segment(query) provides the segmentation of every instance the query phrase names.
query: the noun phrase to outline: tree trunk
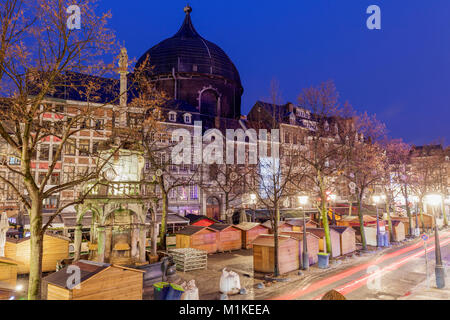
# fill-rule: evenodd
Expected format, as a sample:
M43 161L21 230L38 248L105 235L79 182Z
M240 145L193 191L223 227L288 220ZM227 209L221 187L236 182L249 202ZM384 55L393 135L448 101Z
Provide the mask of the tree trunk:
M412 218L411 211L409 206L409 202L408 191L406 186L404 186L404 196L406 205L406 209L409 222L409 236L411 236L413 235L412 226Z
M42 199L36 195L32 199L32 203L30 213L30 266L28 296L28 300L39 300L41 296L42 262L43 244L42 221Z
M362 246L362 250L367 250L367 244L365 235L364 222L362 210L362 196L360 193L357 200L358 212L360 227L361 238Z
M332 254L332 246L331 242L329 225L328 220L328 214L326 204L326 196L325 191L322 191L321 200L321 213L324 231L325 232L326 250L327 253Z
M278 224L280 216L280 212L279 210L278 203L275 208L275 214L273 228L274 226L274 276L276 277L280 275L279 266L279 244L278 233L279 235L278 228Z
M160 236L160 246L162 250L166 250L166 241L167 225L168 205L168 196L167 191L162 188L161 187L162 199L162 215L161 219Z
M390 213L390 203L389 198L386 202L386 210L387 214L388 222L390 237L391 240L389 241L393 241L394 237L394 233L393 229L392 224Z
M151 219L152 223L151 236L151 254L152 256L156 256L157 254L157 225L158 227L157 220L156 212L157 208L156 203L153 203L153 206L151 210Z

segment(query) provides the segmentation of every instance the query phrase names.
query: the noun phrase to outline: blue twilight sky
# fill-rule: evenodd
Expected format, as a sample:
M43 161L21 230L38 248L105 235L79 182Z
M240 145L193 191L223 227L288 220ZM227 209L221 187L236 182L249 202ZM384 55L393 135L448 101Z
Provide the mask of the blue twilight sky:
M444 0L282 0L278 1L258 0L231 0L223 1L191 0L193 25L203 37L219 45L229 56L239 70L244 88L242 111L246 115L257 99L269 100L271 79L278 80L283 102L295 102L301 89L330 79L334 80L343 100L347 100L358 110L377 114L378 118L386 123L392 137L401 138L410 143L421 144L443 139L448 146L450 138L450 0ZM116 30L117 38L126 45L130 57L139 58L146 50L177 32L185 16L183 11L186 1L178 0L102 0L101 9L111 9L113 16L110 26ZM366 26L366 8L373 4L380 6L382 17L382 30L368 30Z

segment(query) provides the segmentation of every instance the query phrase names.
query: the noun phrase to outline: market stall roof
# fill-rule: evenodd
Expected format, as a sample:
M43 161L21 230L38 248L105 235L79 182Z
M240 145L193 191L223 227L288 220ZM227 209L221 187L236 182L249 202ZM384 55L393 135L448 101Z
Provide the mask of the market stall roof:
M268 228L260 223L252 222L242 222L242 223L235 225L234 226L239 229L245 231L251 230L252 229L260 225L266 228Z
M116 267L121 268L127 270L132 270L138 272L144 272L144 271L133 269L126 267L116 265L112 265L107 263L102 263L84 260L80 260L72 264L79 267L80 273L80 283L84 282L93 276L111 267ZM57 272L53 273L42 279L49 283L69 290L67 284L72 282L67 280L72 274L72 272L67 272L67 268L70 266L67 266Z
M188 235L193 235L199 232L204 229L207 229L214 232L218 232L216 230L209 228L211 227L197 226L193 226L189 225L191 226L186 226L186 227L177 232L177 234Z
M232 227L236 227L233 225L220 223L216 223L211 225L208 227L217 231L222 231L226 229Z
M167 216L167 223L170 224L189 224L190 222L190 220L177 214L173 213L169 213ZM157 223L160 224L162 219L162 214L160 215L158 214L156 218L157 219ZM148 217L147 217L146 222L150 222L152 218Z
M336 231L341 234L345 232L348 229L354 232L356 232L353 228L349 227L341 226L330 226L330 228Z
M189 219L191 224L203 219L207 219L211 221L212 222L216 223L220 223L221 222L217 220L203 215L187 214L189 215L184 216Z

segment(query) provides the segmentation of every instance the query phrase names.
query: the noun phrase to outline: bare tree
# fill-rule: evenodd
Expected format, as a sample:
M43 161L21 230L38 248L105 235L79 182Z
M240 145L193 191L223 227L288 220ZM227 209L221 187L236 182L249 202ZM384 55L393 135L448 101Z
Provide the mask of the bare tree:
M343 118L346 104L342 107L339 102L339 96L337 91L333 82L329 81L315 87L311 87L303 90L298 99L299 105L310 112L311 118L308 122L310 129L302 131L302 136L304 143L304 152L300 153L301 162L306 171L306 177L309 185L313 186L314 191L320 199L318 208L325 233L326 245L327 252L331 252L331 244L327 208L328 197L327 193L335 191L336 181L344 164L346 148L341 142L337 135L345 135L346 126L347 120Z
M65 147L71 143L71 137L81 130L83 122L89 127L88 121L96 120L96 112L105 104L97 95L99 86L107 90L105 85L93 80L98 78L83 75L90 74L99 76L112 69L113 64L106 64L99 57L116 52L114 33L106 27L110 14L96 14L96 0L88 0L79 4L82 20L81 29L70 30L67 26L67 16L66 12L69 2L61 0L38 0L34 1L6 0L0 4L1 33L0 40L0 81L1 95L5 98L1 107L0 137L11 147L14 156L20 160L20 165L14 167L4 162L4 166L23 180L24 190L20 189L11 181L4 177L0 179L14 191L28 210L30 217L31 249L28 299L39 299L42 268L43 235L48 225L42 226L42 207L43 201L53 195L72 188L97 176L97 170L89 170L76 176L73 180L54 184L50 181ZM48 162L48 168L39 180L33 173L33 162L37 153L43 150L46 138L55 137L59 143ZM48 96L64 97L63 93L76 94L88 103L81 106L69 107L65 110L55 109L55 104L49 103ZM55 215L62 211L65 207L60 207ZM47 121L47 115L51 115L52 121Z
M370 188L375 188L375 186L381 182L384 176L385 153L380 142L385 135L385 126L377 120L375 116L370 116L366 113L353 116L350 126L351 130L345 130L345 133L341 136L342 142L346 147L346 156L345 167L343 174L349 182L355 186L357 204L362 244L363 250L367 250L367 246L364 227L364 220L362 208L362 203Z

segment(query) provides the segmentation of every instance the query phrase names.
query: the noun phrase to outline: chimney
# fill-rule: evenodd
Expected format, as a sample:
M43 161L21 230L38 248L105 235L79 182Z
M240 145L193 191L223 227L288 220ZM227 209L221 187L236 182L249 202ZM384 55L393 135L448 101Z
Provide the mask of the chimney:
M118 72L120 76L120 98L119 119L121 127L127 127L127 114L126 110L127 104L127 85L128 63L128 57L126 48L122 48L119 58L119 68Z

